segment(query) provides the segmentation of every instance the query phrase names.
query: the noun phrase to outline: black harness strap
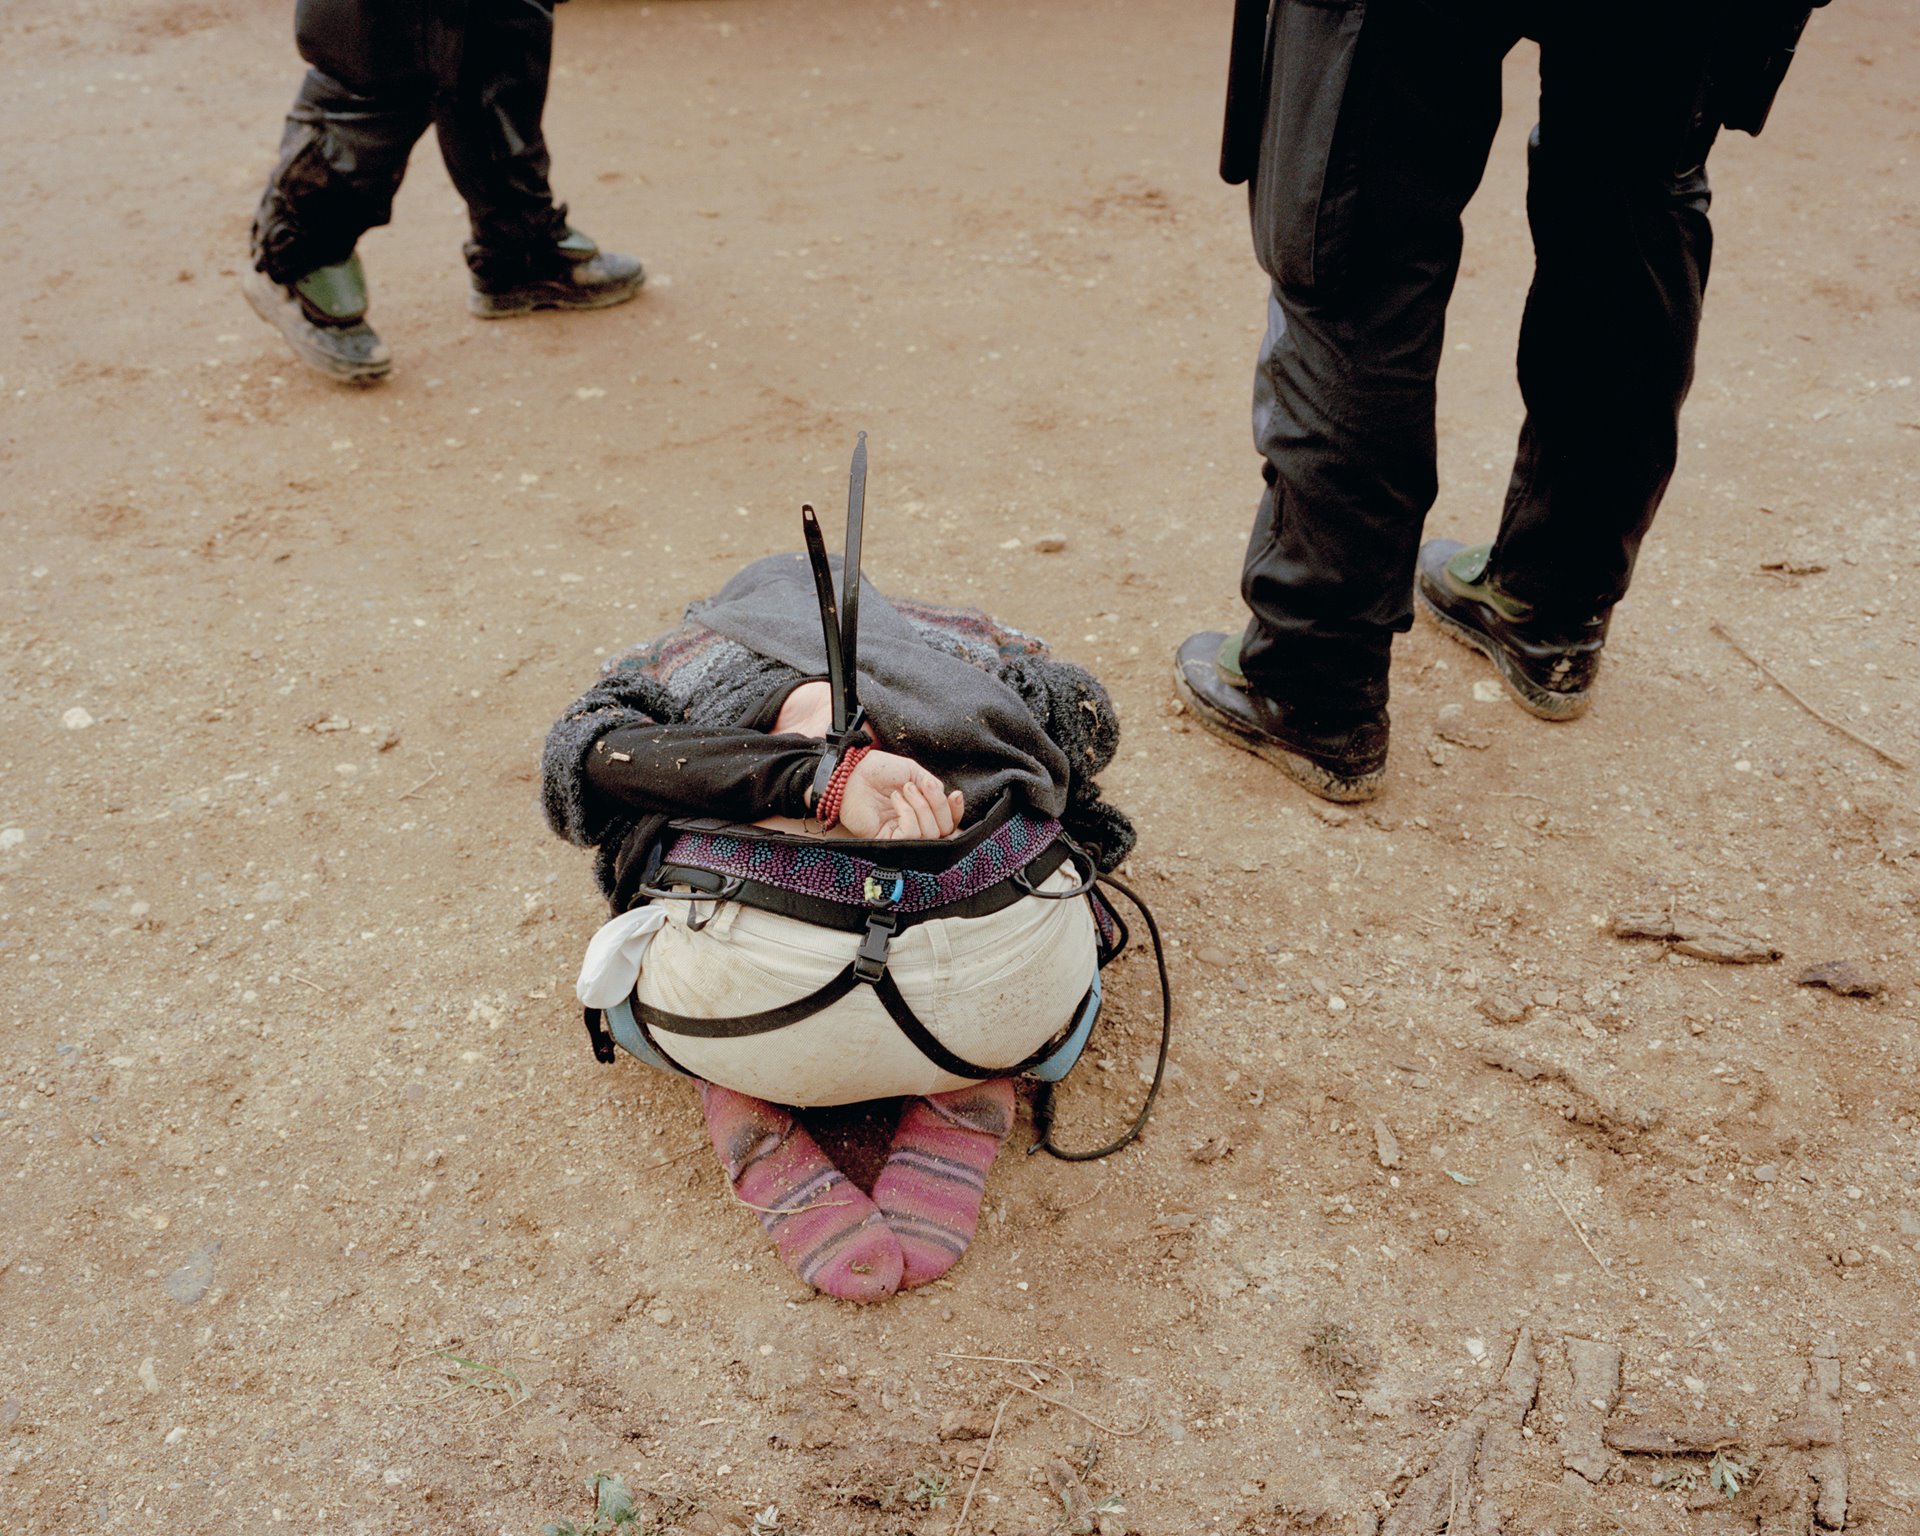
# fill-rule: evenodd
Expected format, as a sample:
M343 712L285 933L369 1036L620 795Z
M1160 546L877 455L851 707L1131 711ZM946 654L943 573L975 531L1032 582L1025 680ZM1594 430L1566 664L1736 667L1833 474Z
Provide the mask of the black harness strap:
M846 996L860 981L853 962L813 993L776 1008L729 1018L712 1018L678 1015L650 1005L636 995L629 1001L637 1020L650 1029L663 1029L676 1034L705 1039L735 1039L768 1033L805 1020Z
M1077 1025L1092 995L1091 986L1074 1009L1066 1027L1023 1059L1007 1066L985 1067L974 1064L953 1052L938 1040L912 1010L890 974L883 974L874 984L875 995L899 1029L932 1064L954 1075L977 1080L1023 1074L1056 1052Z
M818 805L845 753L865 735L865 711L858 701L857 633L861 555L867 464L866 433L858 433L850 474L847 530L840 599L836 598L817 516L810 504L802 507L803 533L821 616L831 702L831 726L810 792L810 804Z

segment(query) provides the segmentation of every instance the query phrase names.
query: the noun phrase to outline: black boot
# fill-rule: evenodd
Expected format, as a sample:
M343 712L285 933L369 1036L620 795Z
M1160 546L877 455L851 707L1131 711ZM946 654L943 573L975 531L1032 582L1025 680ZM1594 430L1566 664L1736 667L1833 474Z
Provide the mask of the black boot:
M472 277L468 309L478 317L490 319L513 317L542 309L588 310L609 307L634 297L646 279L641 261L631 256L601 252L591 238L569 227L561 241L524 262L503 262L470 246L468 254Z
M1611 615L1550 621L1501 590L1489 571L1490 545L1468 547L1452 540L1432 540L1422 545L1417 564L1416 591L1423 607L1447 634L1489 657L1515 700L1536 717L1551 721L1572 720L1587 710Z
M258 270L250 271L242 281L243 292L258 315L279 330L302 361L337 381L366 384L384 379L391 370L391 354L386 345L365 321L367 293L363 271L357 254L338 264L313 271L289 285L282 285Z
M1237 668L1238 639L1218 632L1203 632L1190 637L1176 653L1175 685L1197 721L1207 730L1269 762L1313 794L1335 803L1372 800L1383 788L1390 720L1384 707L1348 710L1310 709L1286 704L1252 691Z

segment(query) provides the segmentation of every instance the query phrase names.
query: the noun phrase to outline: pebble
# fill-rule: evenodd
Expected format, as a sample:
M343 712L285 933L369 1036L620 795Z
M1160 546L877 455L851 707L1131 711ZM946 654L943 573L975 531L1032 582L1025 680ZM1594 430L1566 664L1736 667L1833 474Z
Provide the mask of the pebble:
M66 710L61 717L63 726L68 729L76 731L86 729L95 724L95 718L83 707L75 706Z
M0 851L9 850L20 845L25 842L27 835L24 829L17 827L10 827L0 830Z
M1401 1149L1397 1138L1383 1117L1375 1116L1372 1127L1379 1164L1386 1169L1392 1169L1399 1166L1401 1159Z
M1755 1181L1765 1184L1771 1184L1777 1181L1779 1174L1778 1166L1770 1162L1756 1166L1752 1171Z
M1484 1360L1487 1354L1487 1347L1484 1341L1476 1337L1469 1337L1464 1340L1465 1350L1474 1361L1478 1362Z
M1445 1245L1451 1240L1451 1231L1446 1227L1442 1226L1434 1229L1433 1238L1434 1242L1439 1245Z
M1224 950L1213 946L1202 947L1197 952L1197 957L1202 963L1214 966L1224 966L1230 963L1230 958Z
M651 1321L663 1327L671 1324L674 1320L674 1315L670 1308L662 1306L651 1309L648 1314Z
M167 1433L163 1440L164 1444L170 1446L176 1445L186 1438L188 1432L185 1426L176 1426Z
M163 1289L172 1299L184 1305L196 1304L205 1294L212 1282L216 1257L221 1245L217 1240L193 1252L183 1265L163 1280Z
M162 1385L158 1377L154 1357L148 1356L141 1363L138 1374L143 1390L149 1394L158 1394L162 1389Z
M1435 733L1443 740L1474 749L1483 749L1491 745L1492 735L1468 720L1464 706L1457 703L1450 703L1441 707L1436 716Z
M1498 682L1488 679L1479 679L1472 686L1472 696L1477 702L1488 703L1499 702L1503 696L1503 690Z
M1033 545L1034 552L1041 554L1055 554L1066 550L1068 541L1063 535L1046 535L1035 539Z
M1865 1263L1865 1257L1858 1249L1848 1248L1841 1253L1840 1260L1843 1267L1852 1268L1862 1267Z
M1481 997L1475 1005L1478 1011L1491 1022L1507 1026L1519 1024L1527 1018L1529 1006L1509 994L1498 991L1489 991Z

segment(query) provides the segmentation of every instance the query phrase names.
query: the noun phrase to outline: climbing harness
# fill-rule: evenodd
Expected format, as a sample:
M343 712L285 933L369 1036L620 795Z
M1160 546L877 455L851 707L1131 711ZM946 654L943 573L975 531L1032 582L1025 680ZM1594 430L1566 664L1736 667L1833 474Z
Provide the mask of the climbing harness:
M1158 927L1137 892L1097 870L1093 858L1066 835L1058 821L1023 812L1008 793L972 829L936 842L823 842L771 829L700 818L673 821L650 854L635 894L650 901L685 901L690 931L702 929L722 903L735 902L862 938L851 962L815 991L778 1007L726 1018L675 1014L641 1000L637 986L618 1004L585 1008L585 1023L597 1060L612 1062L616 1044L652 1067L691 1076L660 1043L659 1032L700 1039L738 1039L771 1033L810 1018L864 985L870 988L890 1019L928 1062L953 1076L977 1080L1024 1074L1036 1080L1033 1150L1074 1161L1102 1158L1129 1144L1145 1126L1164 1077L1171 1030L1171 993ZM986 917L1027 899L1070 900L1088 900L1096 926L1096 964L1089 986L1064 1026L1021 1060L1005 1066L981 1066L952 1051L917 1015L888 970L889 947L904 930L932 919ZM1129 934L1107 893L1123 894L1145 921L1158 966L1162 1019L1156 1064L1144 1103L1128 1130L1108 1145L1076 1153L1053 1144L1054 1091L1083 1053L1102 1006L1101 971L1125 949ZM817 805L845 753L869 739L858 694L857 633L867 451L864 431L856 443L850 477L846 548L838 597L814 508L802 506L803 531L821 614L832 715L810 800ZM1061 867L1071 867L1074 884L1061 890L1042 887Z

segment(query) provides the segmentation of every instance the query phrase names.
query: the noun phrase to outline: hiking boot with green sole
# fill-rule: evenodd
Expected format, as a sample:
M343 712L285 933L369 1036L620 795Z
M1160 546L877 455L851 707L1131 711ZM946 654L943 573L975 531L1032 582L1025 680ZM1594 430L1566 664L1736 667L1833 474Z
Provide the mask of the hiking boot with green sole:
M1371 800L1382 791L1390 724L1385 708L1309 712L1251 691L1239 666L1240 637L1204 631L1183 642L1176 655L1175 684L1196 721L1217 736L1257 756L1318 797L1341 804Z
M259 270L249 271L242 281L243 292L257 315L281 332L300 360L337 381L367 385L385 378L391 370L391 352L365 320L367 292L363 269L356 253L345 262L315 270L290 285L279 284Z
M570 227L537 272L501 286L484 285L478 275L472 278L468 300L469 311L482 319L509 318L547 309L588 310L610 307L634 298L645 281L644 265L635 257L601 251L590 237Z
M1492 545L1466 546L1451 540L1430 540L1420 548L1414 585L1422 607L1446 634L1488 656L1515 701L1536 717L1550 721L1570 721L1586 712L1608 629L1609 615L1569 622L1543 620L1531 606L1503 593L1488 571Z

